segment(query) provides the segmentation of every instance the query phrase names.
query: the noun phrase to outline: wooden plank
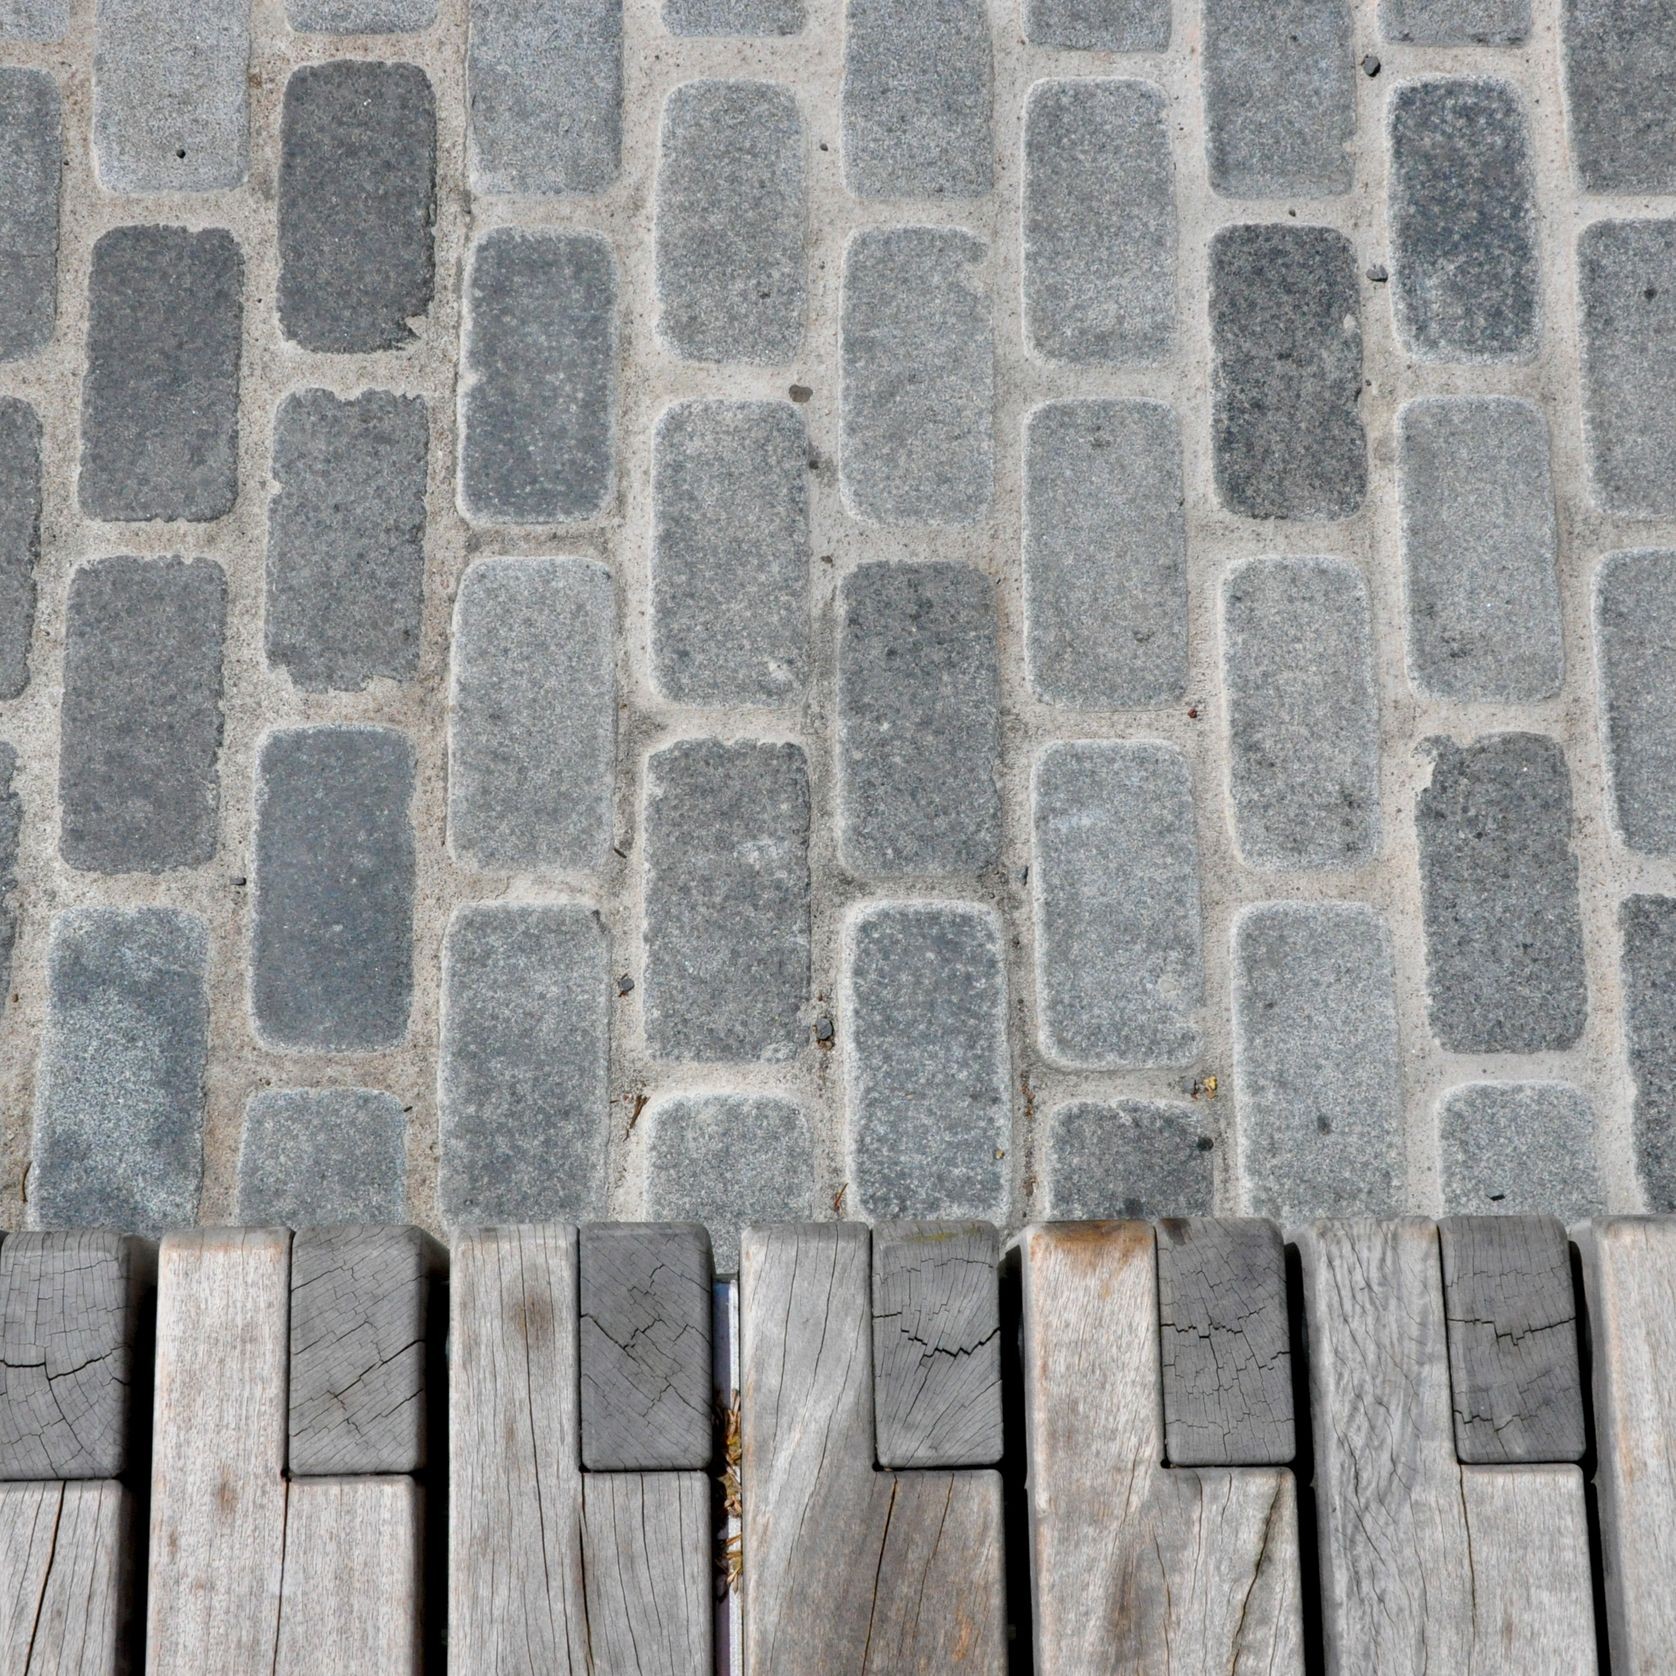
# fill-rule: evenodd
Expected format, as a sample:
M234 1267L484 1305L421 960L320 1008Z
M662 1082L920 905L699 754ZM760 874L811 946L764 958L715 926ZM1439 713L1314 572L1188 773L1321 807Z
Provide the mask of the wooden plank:
M714 1427L710 1396L711 1319L711 1252L707 1231L698 1224L661 1225L617 1223L584 1226L579 1238L582 1460L588 1470L702 1469L710 1465Z
M1196 1218L1160 1220L1156 1231L1165 1457L1175 1466L1278 1465L1290 1462L1296 1453L1284 1249L1279 1229L1265 1220Z
M290 1339L289 1468L293 1476L405 1474L424 1467L427 1440L425 1386L430 1349L429 1283L440 1262L440 1249L420 1228L345 1225L297 1230L292 1243Z
M887 1468L983 1466L999 1462L1003 1451L997 1230L988 1223L896 1222L876 1225L872 1238L873 1365L877 1460Z
M1563 1226L1554 1218L1517 1216L1461 1216L1442 1220L1439 1229L1456 1447L1460 1461L1487 1465L1579 1461L1586 1445L1570 1245Z
M286 1361L290 1234L282 1230L213 1229L165 1235L159 1255L147 1642L147 1676L254 1676L271 1672L278 1621L285 1521Z
M1300 1673L1303 1668L1296 1510L1292 1475L1284 1469L1193 1469L1164 1467L1154 1230L1145 1222L1033 1225L1022 1234L1025 1391L1037 1670L1091 1676L1186 1676L1212 1670Z
M741 1253L745 1665L776 1676L822 1676L838 1670L912 1676L920 1672L1002 1672L1007 1668L998 1475L985 1472L899 1474L875 1471L871 1355L870 1238L865 1226L824 1224L746 1230Z
M131 1596L132 1502L123 1485L111 1481L35 1482L0 1485L0 1668L9 1676L116 1676L128 1670L127 1619Z

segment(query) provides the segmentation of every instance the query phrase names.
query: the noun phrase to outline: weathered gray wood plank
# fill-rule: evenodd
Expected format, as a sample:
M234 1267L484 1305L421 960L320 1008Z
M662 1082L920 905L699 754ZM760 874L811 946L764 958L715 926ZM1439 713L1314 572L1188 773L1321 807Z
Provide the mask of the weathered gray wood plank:
M1003 1451L997 1230L988 1223L896 1222L876 1225L872 1237L873 1367L877 1459L886 1468L985 1466L999 1462Z
M426 1463L425 1383L429 1354L429 1299L431 1278L440 1263L440 1250L423 1231L414 1227L347 1225L297 1230L292 1243L290 1342L289 1467L293 1477L414 1473Z
M701 1469L710 1464L714 1422L710 1398L711 1312L711 1253L707 1231L697 1224L615 1224L586 1225L579 1237L582 1460L588 1470Z
M38 1481L0 1485L0 1669L8 1676L118 1676L129 1669L127 1613L131 1597L132 1504L122 1484L109 1481L50 1482Z
M1559 1221L1544 1217L1464 1216L1444 1219L1439 1226L1456 1448L1461 1462L1495 1465L1579 1461L1586 1445L1570 1243Z
M1284 1248L1279 1229L1263 1219L1162 1219L1156 1229L1165 1454L1174 1466L1281 1465L1296 1455Z

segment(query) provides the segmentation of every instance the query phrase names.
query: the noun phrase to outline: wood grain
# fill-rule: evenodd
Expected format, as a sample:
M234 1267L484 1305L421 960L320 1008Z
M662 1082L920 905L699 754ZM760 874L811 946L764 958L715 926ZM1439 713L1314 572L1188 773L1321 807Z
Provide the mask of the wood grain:
M36 1482L0 1485L0 1668L9 1676L124 1676L129 1669L127 1612L131 1594L133 1508L124 1486L111 1481Z

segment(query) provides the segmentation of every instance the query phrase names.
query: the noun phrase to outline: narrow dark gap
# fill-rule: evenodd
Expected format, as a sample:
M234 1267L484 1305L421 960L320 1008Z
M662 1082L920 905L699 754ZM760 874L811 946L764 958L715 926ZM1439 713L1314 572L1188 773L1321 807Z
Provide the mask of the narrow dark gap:
M1007 1664L1009 1676L1034 1676L1032 1564L1025 1425L1021 1266L1017 1247L1004 1251L999 1266L1000 1334L1003 1423L1003 1455L1001 1465L1005 1585L1008 1623Z
M426 1329L424 1464L417 1476L421 1491L421 1620L420 1671L431 1676L443 1676L447 1661L448 1435L448 1330L449 1318L448 1253L445 1247L428 1282Z
M1321 1583L1319 1529L1316 1503L1308 1328L1300 1253L1290 1242L1284 1247L1296 1455L1293 1462L1298 1528L1300 1608L1305 1676L1324 1676L1326 1665L1325 1635Z
M130 1528L126 1534L130 1557L118 1639L120 1669L122 1649L131 1649L127 1668L136 1676L143 1670L148 1604L150 1501L151 1497L155 1352L157 1332L157 1242L137 1239L130 1241L135 1329L130 1377L127 1465L124 1481L130 1497Z
M1591 1328L1581 1252L1574 1242L1569 1247L1575 1308L1585 1447L1579 1466L1584 1483L1598 1676L1611 1676L1611 1659L1607 1615L1603 1531L1595 1480L1598 1460L1598 1444L1593 1397L1592 1365L1593 1353Z

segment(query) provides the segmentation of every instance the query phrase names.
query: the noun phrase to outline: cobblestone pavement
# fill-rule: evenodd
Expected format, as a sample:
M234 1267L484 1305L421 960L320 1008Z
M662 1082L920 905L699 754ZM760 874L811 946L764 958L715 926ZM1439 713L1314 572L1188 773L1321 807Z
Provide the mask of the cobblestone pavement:
M725 1265L740 1218L1141 1213L1676 1209L1676 10L1602 0L409 0L0 0L0 855L10 979L0 1037L5 1224L666 1215L710 1220Z

